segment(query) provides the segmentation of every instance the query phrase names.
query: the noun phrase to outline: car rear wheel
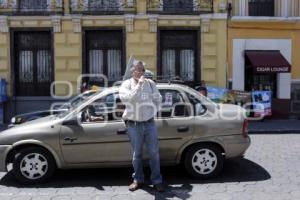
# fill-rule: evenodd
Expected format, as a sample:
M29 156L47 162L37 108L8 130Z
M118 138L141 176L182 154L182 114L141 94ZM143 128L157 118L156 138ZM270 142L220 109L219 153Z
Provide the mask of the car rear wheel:
M53 174L55 170L55 162L51 154L46 150L42 148L36 147L30 147L21 150L17 153L16 154L13 163L13 173L16 179L23 184L32 184L44 182L48 180Z
M191 149L189 149L186 155L184 164L187 171L192 177L201 178L212 178L218 175L221 171L223 167L224 159L221 150L216 146L208 144L201 144L193 146Z

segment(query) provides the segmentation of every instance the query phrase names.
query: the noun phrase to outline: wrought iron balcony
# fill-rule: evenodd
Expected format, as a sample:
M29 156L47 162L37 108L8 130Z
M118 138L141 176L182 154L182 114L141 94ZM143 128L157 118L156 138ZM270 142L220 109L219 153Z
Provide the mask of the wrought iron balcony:
M71 13L76 14L99 15L112 15L116 14L133 13L136 11L136 0L71 0L70 3L70 7Z
M149 13L170 14L181 14L190 15L206 13L212 13L213 11L213 0L148 0L147 3L147 12Z
M0 1L0 15L45 15L58 14L62 14L63 12L63 0L4 0Z

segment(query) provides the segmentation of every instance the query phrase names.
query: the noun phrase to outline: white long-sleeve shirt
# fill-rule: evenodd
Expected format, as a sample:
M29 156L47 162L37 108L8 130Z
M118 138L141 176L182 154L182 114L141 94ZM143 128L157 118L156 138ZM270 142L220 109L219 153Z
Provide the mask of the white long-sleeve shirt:
M126 120L141 121L146 121L150 119L155 116L160 107L161 102L162 98L157 88L155 83L149 79L145 79L143 86L140 86L134 78L130 78L122 83L119 92L119 96L122 101L126 106L125 110L122 117Z

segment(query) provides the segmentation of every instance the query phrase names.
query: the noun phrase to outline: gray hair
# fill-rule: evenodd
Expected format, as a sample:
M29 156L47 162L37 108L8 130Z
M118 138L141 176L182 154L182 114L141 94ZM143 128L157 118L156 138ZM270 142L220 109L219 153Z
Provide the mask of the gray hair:
M141 61L137 60L135 60L132 65L130 69L131 74L138 66L144 67L143 68L145 71L145 63Z

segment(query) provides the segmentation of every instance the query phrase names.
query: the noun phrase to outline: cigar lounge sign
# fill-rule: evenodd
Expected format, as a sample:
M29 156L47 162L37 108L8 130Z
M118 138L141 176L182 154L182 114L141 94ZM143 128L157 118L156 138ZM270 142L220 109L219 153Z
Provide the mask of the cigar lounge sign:
M281 66L283 67L277 66L273 67L269 66L256 66L258 67L254 67L254 71L257 73L290 73L290 67L288 66Z
M248 60L251 64L253 68L254 73L290 73L291 71L291 66L289 63L281 53L279 50L270 50L266 51L254 50L247 50L246 52L245 50L245 55Z

